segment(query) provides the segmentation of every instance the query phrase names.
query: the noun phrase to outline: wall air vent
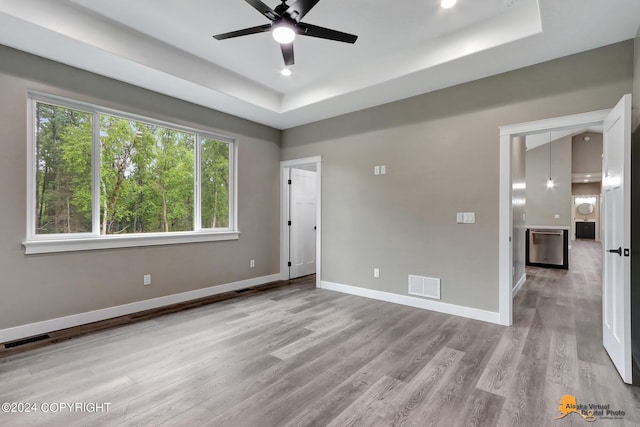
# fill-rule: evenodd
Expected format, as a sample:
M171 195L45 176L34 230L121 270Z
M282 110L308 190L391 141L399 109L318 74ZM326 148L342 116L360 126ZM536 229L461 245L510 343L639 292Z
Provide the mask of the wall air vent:
M436 299L440 300L440 287L441 289L440 279L411 275L409 275L408 286L409 284L408 292L410 295L414 295Z

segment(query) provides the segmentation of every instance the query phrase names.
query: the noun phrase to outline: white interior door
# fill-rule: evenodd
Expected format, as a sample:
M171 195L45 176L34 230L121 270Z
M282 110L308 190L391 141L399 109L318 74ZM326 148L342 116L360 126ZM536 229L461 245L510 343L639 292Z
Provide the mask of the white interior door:
M290 233L290 279L316 273L316 182L317 176L316 172L291 168L290 173L290 214L289 218L291 222L289 227Z
M631 212L630 179L631 95L625 95L604 121L603 148L603 290L603 343L605 348L624 381L630 384L632 380L631 343L630 273L630 216Z

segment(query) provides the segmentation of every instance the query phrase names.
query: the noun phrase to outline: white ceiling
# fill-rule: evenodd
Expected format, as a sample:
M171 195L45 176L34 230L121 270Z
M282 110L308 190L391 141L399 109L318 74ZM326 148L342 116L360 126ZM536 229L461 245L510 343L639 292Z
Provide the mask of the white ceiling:
M454 8L446 10L439 7L439 0L349 0L321 0L302 21L359 35L358 41L353 45L299 36L294 42L296 61L289 78L280 74L283 63L279 48L268 32L219 42L211 35L268 23L267 19L242 0L0 0L0 43L87 70L278 128L284 129L404 98L632 38L640 25L640 0L459 0ZM263 0L273 9L279 0Z

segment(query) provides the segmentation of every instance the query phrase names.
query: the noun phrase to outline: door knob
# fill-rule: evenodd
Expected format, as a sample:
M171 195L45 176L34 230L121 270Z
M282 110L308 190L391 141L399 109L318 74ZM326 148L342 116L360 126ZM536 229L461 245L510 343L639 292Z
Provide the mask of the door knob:
M612 253L616 253L620 256L622 256L622 248L620 247L617 249L611 249L607 250L607 252Z

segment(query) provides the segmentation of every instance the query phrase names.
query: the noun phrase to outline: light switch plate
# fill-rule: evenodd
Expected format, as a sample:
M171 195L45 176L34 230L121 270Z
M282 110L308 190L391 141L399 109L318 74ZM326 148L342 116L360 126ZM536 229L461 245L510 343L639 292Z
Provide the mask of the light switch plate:
M560 219L560 215L558 214L556 214L554 215L555 219Z
M386 173L386 165L381 165L380 168L380 173L381 175L385 175Z
M473 212L467 212L463 214L463 222L466 224L474 224L475 222L475 213Z
M464 223L464 214L462 213L457 213L456 216L456 221L459 225L460 224Z
M374 175L380 175L380 166L374 166Z

